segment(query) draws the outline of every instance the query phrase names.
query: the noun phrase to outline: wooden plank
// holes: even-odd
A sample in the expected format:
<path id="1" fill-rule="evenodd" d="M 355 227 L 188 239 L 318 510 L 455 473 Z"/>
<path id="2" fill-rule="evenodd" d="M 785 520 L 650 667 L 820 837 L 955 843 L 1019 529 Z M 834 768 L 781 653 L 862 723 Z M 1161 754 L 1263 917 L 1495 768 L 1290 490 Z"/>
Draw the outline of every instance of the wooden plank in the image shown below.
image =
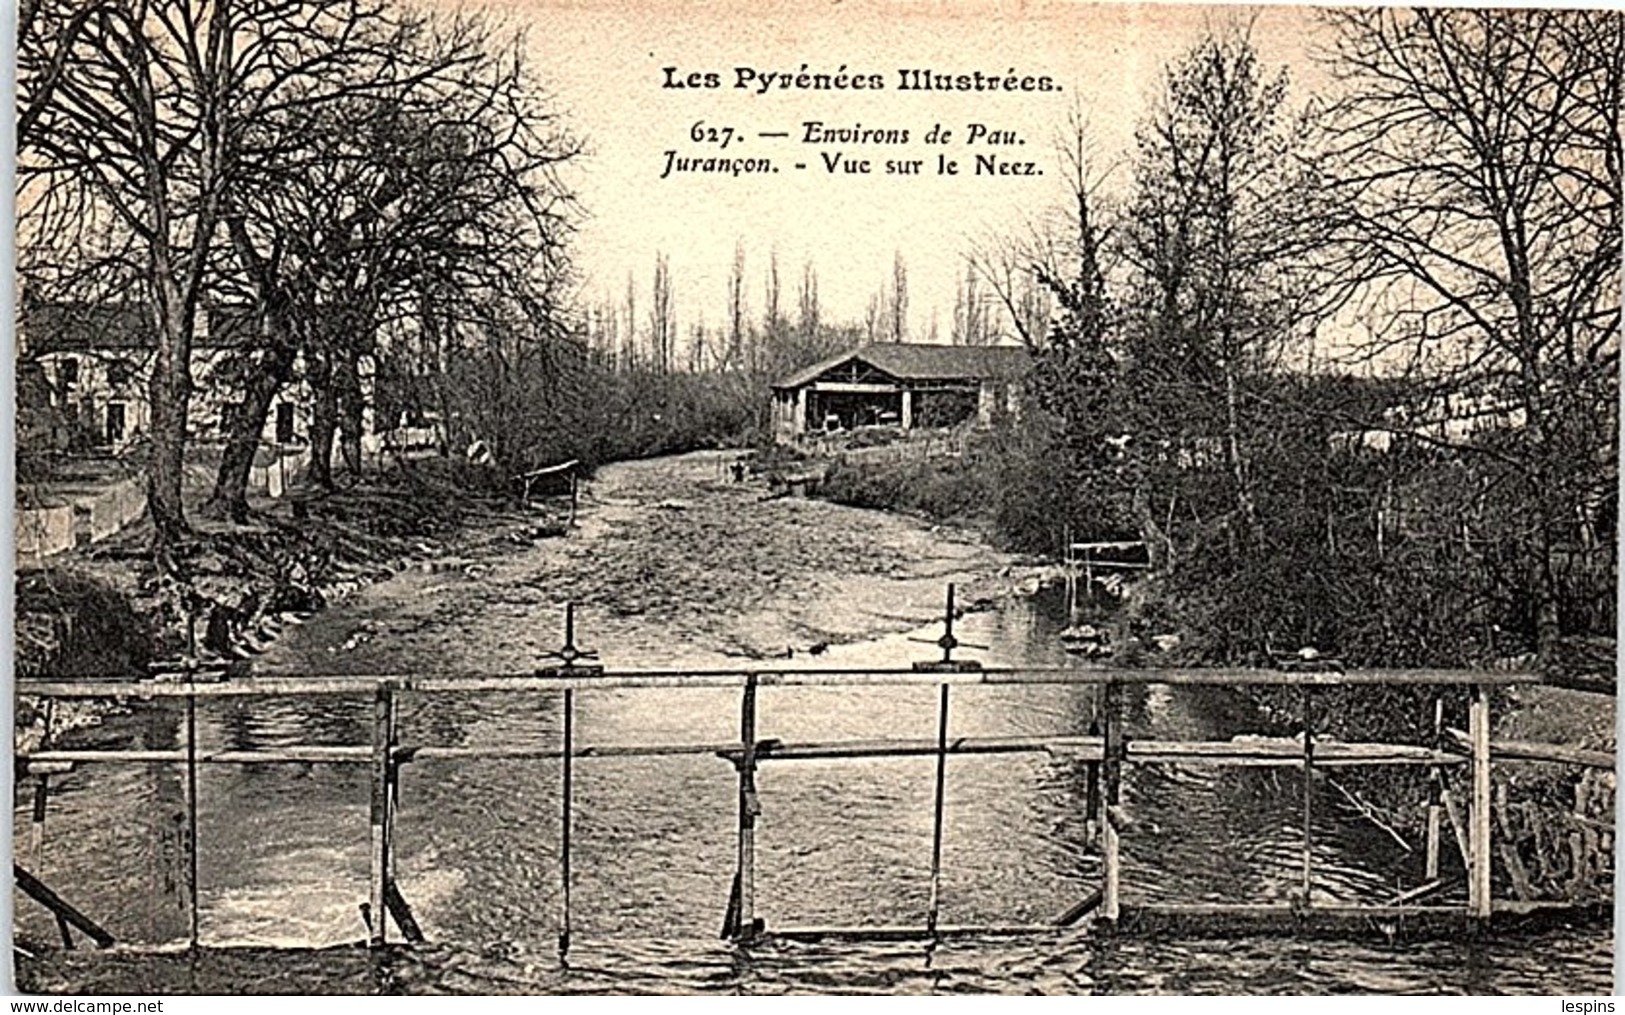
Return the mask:
<path id="1" fill-rule="evenodd" d="M 1517 760 L 1547 762 L 1613 770 L 1615 766 L 1615 753 L 1574 747 L 1565 745 L 1519 740 L 1491 740 L 1489 747 L 1492 760 Z M 1448 729 L 1446 744 L 1467 755 L 1472 754 L 1471 734 L 1454 729 Z"/>
<path id="2" fill-rule="evenodd" d="M 1523 760 L 1550 762 L 1603 769 L 1611 771 L 1616 768 L 1616 758 L 1613 752 L 1584 749 L 1570 746 L 1517 740 L 1492 740 L 1489 745 L 1490 754 L 1494 759 Z"/>
<path id="3" fill-rule="evenodd" d="M 1434 894 L 1443 888 L 1443 881 L 1434 877 L 1423 884 L 1399 893 L 1387 901 L 1388 906 L 1398 906 L 1416 901 L 1427 896 Z"/>
<path id="4" fill-rule="evenodd" d="M 1103 730 L 1102 791 L 1104 804 L 1101 826 L 1103 873 L 1101 917 L 1110 923 L 1116 923 L 1121 917 L 1120 848 L 1118 820 L 1121 786 L 1121 758 L 1125 755 L 1120 704 L 1120 691 L 1116 685 L 1106 685 L 1101 698 L 1101 719 Z"/>
<path id="5" fill-rule="evenodd" d="M 573 754 L 574 691 L 566 690 L 563 695 L 562 707 L 561 760 L 561 824 L 559 864 L 560 888 L 560 927 L 558 944 L 561 960 L 568 955 L 572 931 L 571 892 L 572 888 L 571 849 L 573 790 Z"/>
<path id="6" fill-rule="evenodd" d="M 949 720 L 949 685 L 943 684 L 939 690 L 938 725 L 934 793 L 933 831 L 927 932 L 934 937 L 937 929 L 940 904 L 940 885 L 944 824 L 947 747 L 947 735 Z"/>
<path id="7" fill-rule="evenodd" d="M 1176 742 L 1166 741 L 1134 741 L 1128 745 L 1128 760 L 1143 762 L 1260 766 L 1300 766 L 1303 762 L 1303 744 L 1294 740 L 1203 741 Z M 1412 745 L 1316 741 L 1313 761 L 1317 767 L 1355 767 L 1365 765 L 1426 766 L 1446 766 L 1464 764 L 1466 759 L 1454 754 Z"/>
<path id="8" fill-rule="evenodd" d="M 1062 928 L 1074 926 L 1085 916 L 1097 909 L 1102 903 L 1104 894 L 1102 889 L 1097 889 L 1086 896 L 1063 913 L 1056 921 L 1056 926 Z"/>
<path id="9" fill-rule="evenodd" d="M 1286 903 L 1227 903 L 1205 902 L 1180 903 L 1148 902 L 1129 905 L 1124 909 L 1136 915 L 1155 915 L 1175 918 L 1213 916 L 1244 920 L 1249 918 L 1323 916 L 1333 918 L 1351 916 L 1361 918 L 1403 918 L 1407 916 L 1444 915 L 1462 918 L 1462 910 L 1455 906 L 1416 906 L 1373 904 L 1325 904 L 1307 912 L 1301 907 Z"/>
<path id="10" fill-rule="evenodd" d="M 49 792 L 49 777 L 45 774 L 38 774 L 34 790 L 30 827 L 30 859 L 37 867 L 42 865 L 45 822 L 47 813 Z"/>
<path id="11" fill-rule="evenodd" d="M 756 757 L 757 686 L 754 680 L 747 680 L 743 688 L 741 700 L 741 737 L 743 751 L 738 763 L 738 815 L 736 876 L 737 898 L 734 913 L 733 936 L 735 940 L 748 941 L 758 933 L 754 907 L 755 828 L 759 805 L 755 782 Z"/>
<path id="12" fill-rule="evenodd" d="M 515 478 L 523 480 L 533 480 L 547 476 L 561 473 L 578 468 L 580 461 L 573 459 L 566 462 L 551 466 L 545 467 L 515 476 Z"/>
<path id="13" fill-rule="evenodd" d="M 372 748 L 345 746 L 294 746 L 251 750 L 199 751 L 197 764 L 322 763 L 354 763 L 371 761 Z M 188 759 L 187 751 L 183 748 L 176 750 L 45 750 L 19 754 L 17 760 L 27 765 L 29 771 L 51 770 L 50 766 L 89 763 L 185 763 Z"/>
<path id="14" fill-rule="evenodd" d="M 18 888 L 53 913 L 59 921 L 70 925 L 92 939 L 100 949 L 111 947 L 115 940 L 113 936 L 19 865 L 14 863 L 14 878 Z"/>
<path id="15" fill-rule="evenodd" d="M 187 848 L 187 885 L 189 948 L 195 953 L 200 944 L 199 881 L 199 860 L 198 771 L 196 705 L 195 696 L 186 699 L 186 759 L 185 780 Z"/>
<path id="16" fill-rule="evenodd" d="M 1439 872 L 1442 821 L 1440 792 L 1438 782 L 1438 773 L 1434 772 L 1430 780 L 1429 801 L 1427 812 L 1425 866 L 1425 877 L 1430 880 L 1438 878 Z"/>
<path id="17" fill-rule="evenodd" d="M 1472 748 L 1472 801 L 1469 832 L 1469 851 L 1472 862 L 1469 898 L 1470 911 L 1475 918 L 1486 919 L 1491 915 L 1491 766 L 1488 688 L 1476 685 L 1473 689 L 1469 713 Z"/>
<path id="18" fill-rule="evenodd" d="M 1612 922 L 1611 904 L 1515 903 L 1497 901 L 1488 920 L 1472 919 L 1460 907 L 1445 905 L 1319 905 L 1310 910 L 1275 904 L 1234 904 L 1212 903 L 1171 904 L 1151 903 L 1125 906 L 1118 933 L 1192 937 L 1250 935 L 1350 938 L 1364 935 L 1386 940 L 1455 939 L 1479 929 L 1525 931 L 1581 924 L 1607 926 Z"/>
<path id="19" fill-rule="evenodd" d="M 1138 763 L 1264 767 L 1302 765 L 1301 743 L 1296 740 L 1261 741 L 1136 741 L 1126 745 L 1126 760 Z M 794 743 L 767 741 L 756 744 L 756 762 L 933 756 L 939 751 L 934 739 L 864 740 Z M 1317 766 L 1405 765 L 1450 766 L 1469 764 L 1467 756 L 1409 745 L 1368 744 L 1318 741 L 1314 760 Z M 1095 762 L 1102 758 L 1102 737 L 1091 735 L 950 738 L 943 750 L 950 755 L 1052 753 Z M 198 764 L 372 764 L 375 760 L 372 747 L 314 745 L 198 753 Z M 61 767 L 85 763 L 185 763 L 185 750 L 43 750 L 16 756 L 26 771 L 62 771 Z M 491 745 L 475 746 L 394 746 L 391 754 L 400 762 L 463 759 L 492 760 L 557 759 L 559 748 L 543 744 Z M 573 746 L 572 758 L 629 758 L 683 756 L 722 756 L 731 760 L 743 754 L 744 744 L 731 741 L 687 744 L 615 744 Z"/>
<path id="20" fill-rule="evenodd" d="M 391 690 L 387 684 L 376 688 L 374 706 L 370 823 L 371 842 L 370 865 L 370 913 L 369 946 L 381 949 L 387 942 L 387 889 L 390 858 L 387 835 L 389 770 L 392 764 L 390 753 L 391 732 L 389 727 Z"/>
<path id="21" fill-rule="evenodd" d="M 762 935 L 767 939 L 803 942 L 835 941 L 856 942 L 892 942 L 925 941 L 970 937 L 1053 937 L 1064 932 L 1064 928 L 1043 924 L 1017 924 L 1013 925 L 939 925 L 934 934 L 919 925 L 887 925 L 844 927 L 805 927 L 777 928 Z"/>
<path id="22" fill-rule="evenodd" d="M 1315 761 L 1315 742 L 1313 724 L 1312 688 L 1300 688 L 1300 705 L 1302 729 L 1302 794 L 1301 901 L 1305 906 L 1312 905 L 1312 827 L 1313 805 L 1313 772 Z"/>
<path id="23" fill-rule="evenodd" d="M 388 681 L 403 690 L 444 693 L 475 693 L 561 691 L 567 688 L 709 688 L 742 687 L 748 678 L 763 686 L 882 686 L 951 684 L 1117 685 L 1242 686 L 1439 686 L 1540 684 L 1539 674 L 1464 670 L 1382 670 L 1319 673 L 1252 669 L 1107 670 L 1066 667 L 988 667 L 960 673 L 917 672 L 911 668 L 786 668 L 737 669 L 615 670 L 592 675 L 459 673 L 380 674 L 364 677 L 325 676 L 261 677 L 195 686 L 199 698 L 299 695 L 370 695 L 377 684 Z M 127 680 L 29 680 L 17 681 L 17 694 L 61 698 L 149 699 L 187 696 L 190 687 L 173 681 Z"/>
<path id="24" fill-rule="evenodd" d="M 1430 772 L 1427 817 L 1425 876 L 1431 881 L 1438 878 L 1439 872 L 1442 807 L 1443 772 L 1435 766 Z M 1443 737 L 1443 698 L 1437 693 L 1433 697 L 1434 729 L 1433 744 L 1440 748 Z"/>
<path id="25" fill-rule="evenodd" d="M 384 899 L 390 916 L 394 919 L 406 942 L 412 944 L 422 944 L 426 939 L 409 906 L 396 883 L 391 879 L 386 883 Z"/>
<path id="26" fill-rule="evenodd" d="M 1455 800 L 1447 787 L 1443 787 L 1440 796 L 1447 816 L 1451 825 L 1454 838 L 1458 848 L 1458 853 L 1464 871 L 1471 872 L 1471 857 L 1466 825 L 1459 813 Z"/>

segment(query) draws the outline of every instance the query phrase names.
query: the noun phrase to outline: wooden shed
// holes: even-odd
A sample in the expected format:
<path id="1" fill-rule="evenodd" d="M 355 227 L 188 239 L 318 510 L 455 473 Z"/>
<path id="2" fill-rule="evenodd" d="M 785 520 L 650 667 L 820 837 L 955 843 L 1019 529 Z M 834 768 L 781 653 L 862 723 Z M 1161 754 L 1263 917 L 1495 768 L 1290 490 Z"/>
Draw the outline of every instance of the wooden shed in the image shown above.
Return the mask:
<path id="1" fill-rule="evenodd" d="M 804 433 L 854 429 L 865 426 L 928 427 L 953 425 L 974 418 L 982 427 L 1019 412 L 1021 382 L 1031 364 L 1028 350 L 1019 346 L 958 346 L 894 343 L 865 346 L 816 363 L 774 384 L 774 430 L 779 440 L 791 440 Z"/>

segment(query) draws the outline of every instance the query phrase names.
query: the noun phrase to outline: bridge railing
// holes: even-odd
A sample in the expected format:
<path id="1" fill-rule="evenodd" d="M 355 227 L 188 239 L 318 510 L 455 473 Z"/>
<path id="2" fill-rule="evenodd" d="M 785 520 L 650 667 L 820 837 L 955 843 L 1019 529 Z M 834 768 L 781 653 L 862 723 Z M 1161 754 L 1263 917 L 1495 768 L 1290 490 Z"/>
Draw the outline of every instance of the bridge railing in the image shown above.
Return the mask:
<path id="1" fill-rule="evenodd" d="M 716 756 L 733 764 L 738 782 L 737 852 L 733 886 L 723 921 L 723 936 L 746 942 L 766 932 L 755 910 L 757 773 L 764 763 L 916 756 L 936 758 L 930 894 L 924 926 L 773 930 L 774 937 L 939 938 L 949 934 L 1051 931 L 1074 926 L 1092 913 L 1108 928 L 1143 921 L 1213 918 L 1303 926 L 1312 920 L 1361 926 L 1374 919 L 1441 920 L 1450 927 L 1487 923 L 1497 911 L 1524 912 L 1532 907 L 1491 896 L 1491 764 L 1498 758 L 1613 768 L 1613 754 L 1558 746 L 1490 740 L 1490 691 L 1497 686 L 1540 682 L 1534 673 L 1450 670 L 1314 671 L 1182 668 L 1131 670 L 1053 666 L 1000 667 L 955 658 L 951 593 L 939 659 L 906 667 L 752 667 L 606 670 L 575 646 L 573 612 L 567 608 L 566 640 L 553 666 L 526 673 L 405 673 L 364 676 L 272 677 L 207 681 L 192 670 L 168 680 L 18 680 L 17 694 L 45 699 L 183 700 L 186 741 L 174 750 L 55 749 L 48 742 L 17 754 L 18 774 L 35 776 L 34 836 L 42 832 L 49 778 L 88 763 L 184 765 L 189 875 L 189 943 L 198 946 L 196 780 L 199 766 L 315 763 L 370 766 L 370 899 L 363 909 L 371 945 L 385 945 L 390 917 L 409 942 L 423 937 L 395 879 L 396 805 L 403 767 L 427 759 L 545 759 L 560 762 L 559 948 L 567 953 L 571 931 L 573 765 L 581 759 Z M 1124 766 L 1145 763 L 1254 767 L 1300 767 L 1303 774 L 1302 886 L 1290 905 L 1125 905 L 1122 898 L 1121 789 Z M 1046 925 L 945 927 L 939 924 L 947 756 L 1040 753 L 1070 757 L 1086 766 L 1086 837 L 1098 841 L 1103 871 L 1101 886 Z M 1314 770 L 1363 766 L 1418 766 L 1431 773 L 1424 883 L 1381 904 L 1327 906 L 1311 899 Z M 770 687 L 850 688 L 907 685 L 938 686 L 936 738 L 786 742 L 757 736 L 757 692 Z M 1301 689 L 1301 731 L 1295 738 L 1179 741 L 1129 737 L 1124 729 L 1123 689 L 1149 684 L 1226 687 L 1269 685 Z M 739 738 L 720 742 L 581 744 L 573 729 L 576 690 L 736 688 L 740 693 Z M 201 748 L 196 737 L 196 703 L 214 698 L 335 696 L 369 697 L 373 704 L 371 744 L 346 746 L 293 745 L 251 750 Z M 558 745 L 468 746 L 402 742 L 398 714 L 401 695 L 557 694 L 563 725 Z M 1469 730 L 1452 738 L 1436 705 L 1434 744 L 1361 743 L 1316 738 L 1312 710 L 1317 688 L 1426 685 L 1467 693 Z M 951 689 L 987 685 L 1059 685 L 1098 688 L 1096 716 L 1088 731 L 1029 736 L 951 737 Z M 1426 905 L 1421 901 L 1446 887 L 1438 875 L 1444 816 L 1448 814 L 1467 877 L 1467 906 Z M 55 913 L 67 944 L 71 924 L 103 944 L 112 936 L 19 866 L 18 886 Z M 1445 771 L 1465 768 L 1472 789 L 1464 820 L 1451 797 Z"/>

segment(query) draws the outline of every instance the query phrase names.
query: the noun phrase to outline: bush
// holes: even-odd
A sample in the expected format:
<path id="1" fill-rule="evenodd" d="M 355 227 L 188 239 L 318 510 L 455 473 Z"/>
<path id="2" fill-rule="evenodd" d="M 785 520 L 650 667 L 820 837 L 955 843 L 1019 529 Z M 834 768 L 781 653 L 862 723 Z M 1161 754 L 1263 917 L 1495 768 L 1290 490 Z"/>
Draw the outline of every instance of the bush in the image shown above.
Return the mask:
<path id="1" fill-rule="evenodd" d="M 137 613 L 125 593 L 93 577 L 69 571 L 51 570 L 18 576 L 16 589 L 17 648 L 14 662 L 18 676 L 95 677 L 143 674 L 151 657 L 156 637 L 150 621 Z"/>

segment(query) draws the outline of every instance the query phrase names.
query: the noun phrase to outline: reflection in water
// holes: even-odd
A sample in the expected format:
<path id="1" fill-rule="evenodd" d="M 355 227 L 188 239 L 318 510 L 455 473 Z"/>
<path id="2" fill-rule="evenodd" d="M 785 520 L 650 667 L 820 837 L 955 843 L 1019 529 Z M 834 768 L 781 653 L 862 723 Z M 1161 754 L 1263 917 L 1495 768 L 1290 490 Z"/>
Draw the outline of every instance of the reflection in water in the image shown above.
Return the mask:
<path id="1" fill-rule="evenodd" d="M 306 954 L 210 953 L 174 989 L 214 989 L 470 991 L 883 991 L 1210 992 L 1507 990 L 1576 993 L 1610 989 L 1611 945 L 1606 929 L 1575 931 L 1532 953 L 1523 943 L 1409 945 L 1403 950 L 1320 942 L 1312 949 L 1273 939 L 1099 942 L 1076 932 L 1054 938 L 950 941 L 928 954 L 923 945 L 771 945 L 744 953 L 717 940 L 732 878 L 736 792 L 731 765 L 708 755 L 656 759 L 586 759 L 576 766 L 573 897 L 576 946 L 567 970 L 557 963 L 560 768 L 556 761 L 415 761 L 404 772 L 398 830 L 400 884 L 434 945 L 391 960 L 385 970 L 349 951 Z M 325 945 L 359 940 L 368 873 L 366 765 L 205 767 L 200 783 L 202 929 L 206 945 Z M 933 759 L 771 762 L 762 770 L 756 905 L 770 926 L 923 924 L 928 903 Z M 1029 923 L 1049 921 L 1098 885 L 1099 863 L 1085 835 L 1085 766 L 1061 754 L 954 757 L 948 762 L 942 923 Z M 1125 781 L 1124 889 L 1128 899 L 1286 901 L 1302 879 L 1301 778 L 1296 771 L 1132 766 Z M 179 775 L 163 766 L 85 766 L 54 783 L 42 875 L 127 942 L 173 942 L 185 938 Z M 761 689 L 759 735 L 789 740 L 935 736 L 934 687 Z M 583 745 L 728 741 L 738 735 L 736 690 L 602 691 L 577 694 L 577 738 Z M 365 744 L 370 740 L 370 700 L 362 697 L 295 700 L 227 699 L 199 707 L 203 746 L 253 749 L 298 743 Z M 558 700 L 530 695 L 402 697 L 402 742 L 409 744 L 554 746 L 559 738 Z M 1312 858 L 1316 899 L 1374 901 L 1421 863 L 1318 793 Z M 951 734 L 981 736 L 1082 732 L 1095 712 L 1092 688 L 987 686 L 954 689 Z M 1222 690 L 1150 687 L 1125 692 L 1130 736 L 1219 739 L 1248 728 L 1246 703 Z M 1056 621 L 1031 603 L 964 618 L 962 638 L 991 646 L 989 662 L 1057 663 Z M 34 975 L 84 990 L 182 975 L 163 960 L 62 957 Z M 182 716 L 178 708 L 153 707 L 85 735 L 96 746 L 173 747 Z M 899 665 L 931 651 L 900 636 L 869 645 L 834 647 L 821 663 Z M 35 904 L 18 900 L 18 930 L 33 941 L 51 941 L 55 926 Z M 28 794 L 20 791 L 13 821 L 20 842 L 27 842 Z"/>

